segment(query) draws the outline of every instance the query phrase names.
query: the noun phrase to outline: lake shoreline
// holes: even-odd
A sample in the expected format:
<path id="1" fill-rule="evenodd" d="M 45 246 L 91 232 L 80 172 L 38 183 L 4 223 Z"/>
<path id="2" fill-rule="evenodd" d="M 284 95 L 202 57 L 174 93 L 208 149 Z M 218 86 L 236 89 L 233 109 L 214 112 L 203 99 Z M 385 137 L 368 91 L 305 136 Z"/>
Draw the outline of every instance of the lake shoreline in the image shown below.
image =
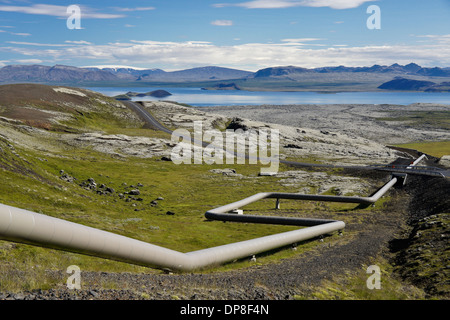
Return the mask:
<path id="1" fill-rule="evenodd" d="M 450 94 L 439 92 L 388 92 L 384 91 L 368 92 L 353 91 L 351 92 L 325 92 L 303 91 L 282 92 L 274 91 L 255 91 L 233 90 L 203 90 L 200 88 L 173 87 L 165 89 L 172 95 L 164 99 L 198 107 L 213 106 L 260 105 L 267 104 L 280 105 L 303 104 L 387 104 L 408 105 L 414 103 L 435 103 L 450 104 Z M 88 87 L 87 89 L 98 92 L 111 97 L 117 96 L 129 92 L 145 92 L 158 90 L 162 87 Z M 132 101 L 158 101 L 162 99 L 153 97 L 133 97 Z"/>

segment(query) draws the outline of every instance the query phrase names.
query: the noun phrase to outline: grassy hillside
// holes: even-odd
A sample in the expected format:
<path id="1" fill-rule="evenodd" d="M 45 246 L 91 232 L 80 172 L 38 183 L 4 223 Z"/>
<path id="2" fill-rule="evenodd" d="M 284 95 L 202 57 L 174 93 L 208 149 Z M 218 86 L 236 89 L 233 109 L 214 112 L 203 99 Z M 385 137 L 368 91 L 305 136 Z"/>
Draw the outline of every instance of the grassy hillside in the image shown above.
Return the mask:
<path id="1" fill-rule="evenodd" d="M 122 104 L 113 99 L 92 91 L 75 88 L 29 84 L 0 85 L 0 117 L 17 120 L 26 125 L 51 131 L 62 132 L 87 132 L 95 130 L 105 130 L 115 127 L 125 128 L 140 127 L 142 124 L 136 115 Z"/>

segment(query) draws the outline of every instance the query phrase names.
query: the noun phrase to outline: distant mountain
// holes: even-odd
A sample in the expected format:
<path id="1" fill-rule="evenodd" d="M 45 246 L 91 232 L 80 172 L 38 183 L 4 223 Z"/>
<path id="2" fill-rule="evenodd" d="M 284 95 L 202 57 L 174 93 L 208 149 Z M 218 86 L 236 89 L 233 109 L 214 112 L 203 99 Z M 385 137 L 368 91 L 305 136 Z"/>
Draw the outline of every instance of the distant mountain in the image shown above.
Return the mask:
<path id="1" fill-rule="evenodd" d="M 50 82 L 92 82 L 111 81 L 174 82 L 190 82 L 239 79 L 254 75 L 252 72 L 228 68 L 209 66 L 169 72 L 159 69 L 137 69 L 125 67 L 87 67 L 81 68 L 69 66 L 58 65 L 54 66 L 32 65 L 11 65 L 0 68 L 0 83 L 33 82 L 43 83 Z"/>
<path id="2" fill-rule="evenodd" d="M 382 84 L 378 87 L 379 89 L 388 90 L 416 91 L 435 92 L 450 92 L 450 82 L 442 82 L 438 84 L 430 81 L 424 81 L 411 79 L 401 78 L 397 78 Z"/>
<path id="3" fill-rule="evenodd" d="M 288 77 L 296 74 L 313 73 L 373 73 L 382 74 L 391 73 L 401 75 L 401 74 L 406 75 L 433 76 L 438 77 L 450 77 L 450 68 L 441 68 L 437 67 L 431 68 L 425 68 L 413 63 L 403 66 L 398 64 L 394 64 L 389 66 L 375 65 L 368 67 L 347 67 L 343 66 L 331 67 L 323 67 L 310 69 L 292 66 L 286 66 L 272 67 L 259 70 L 254 74 L 254 78 L 275 77 Z"/>
<path id="4" fill-rule="evenodd" d="M 226 80 L 243 78 L 253 74 L 252 72 L 220 67 L 210 66 L 205 67 L 201 67 L 183 70 L 167 72 L 160 69 L 138 69 L 122 67 L 106 67 L 102 68 L 94 67 L 89 67 L 90 70 L 100 70 L 107 71 L 119 78 L 128 80 L 141 81 L 176 82 L 210 81 L 211 80 Z"/>
<path id="5" fill-rule="evenodd" d="M 307 69 L 299 67 L 292 66 L 289 66 L 285 67 L 272 67 L 259 70 L 254 74 L 254 78 L 272 77 L 287 76 L 292 74 L 310 72 L 316 72 L 312 69 Z"/>
<path id="6" fill-rule="evenodd" d="M 432 68 L 422 68 L 416 72 L 419 75 L 429 76 L 444 77 L 449 77 L 450 75 L 450 70 L 436 67 Z"/>
<path id="7" fill-rule="evenodd" d="M 94 82 L 99 81 L 115 81 L 119 79 L 109 72 L 100 70 L 92 70 L 68 66 L 56 65 L 52 67 L 39 65 L 9 65 L 0 69 L 0 82 L 7 82 L 11 83 L 18 82 L 75 82 L 90 81 Z"/>
<path id="8" fill-rule="evenodd" d="M 151 73 L 147 75 L 143 75 L 137 80 L 142 81 L 156 81 L 179 82 L 207 81 L 216 80 L 220 80 L 241 79 L 254 74 L 252 72 L 228 68 L 219 67 L 211 66 L 201 67 L 177 71 L 168 72 L 160 73 Z"/>
<path id="9" fill-rule="evenodd" d="M 382 84 L 377 88 L 388 90 L 406 90 L 421 91 L 430 87 L 436 85 L 436 83 L 429 81 L 425 81 L 415 80 L 402 78 L 399 78 L 392 80 Z"/>
<path id="10" fill-rule="evenodd" d="M 108 72 L 116 76 L 117 78 L 127 80 L 140 80 L 144 77 L 147 77 L 151 75 L 163 74 L 166 71 L 159 69 L 137 69 L 130 67 L 86 67 L 83 69 L 96 70 L 100 70 Z"/>

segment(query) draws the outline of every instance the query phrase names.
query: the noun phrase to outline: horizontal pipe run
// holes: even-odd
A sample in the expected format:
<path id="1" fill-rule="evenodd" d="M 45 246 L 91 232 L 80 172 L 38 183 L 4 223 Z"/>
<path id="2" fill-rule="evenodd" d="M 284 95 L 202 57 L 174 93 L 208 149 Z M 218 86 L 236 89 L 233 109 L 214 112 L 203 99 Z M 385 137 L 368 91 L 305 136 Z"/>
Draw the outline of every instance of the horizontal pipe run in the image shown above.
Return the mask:
<path id="1" fill-rule="evenodd" d="M 183 253 L 147 243 L 142 241 L 56 218 L 33 212 L 0 204 L 0 239 L 90 255 L 115 260 L 151 267 L 162 268 L 173 270 L 188 271 L 222 263 L 253 255 L 276 248 L 342 229 L 346 226 L 343 222 L 335 223 L 326 223 L 326 227 L 320 226 L 312 227 L 278 234 L 187 253 Z"/>
<path id="2" fill-rule="evenodd" d="M 341 221 L 335 221 L 333 222 L 314 226 L 302 229 L 290 231 L 282 233 L 249 240 L 201 250 L 186 254 L 193 258 L 191 261 L 195 264 L 190 266 L 190 269 L 196 269 L 204 267 L 205 265 L 217 265 L 258 254 L 267 251 L 318 237 L 322 235 L 329 234 L 341 230 L 345 228 L 345 223 Z"/>

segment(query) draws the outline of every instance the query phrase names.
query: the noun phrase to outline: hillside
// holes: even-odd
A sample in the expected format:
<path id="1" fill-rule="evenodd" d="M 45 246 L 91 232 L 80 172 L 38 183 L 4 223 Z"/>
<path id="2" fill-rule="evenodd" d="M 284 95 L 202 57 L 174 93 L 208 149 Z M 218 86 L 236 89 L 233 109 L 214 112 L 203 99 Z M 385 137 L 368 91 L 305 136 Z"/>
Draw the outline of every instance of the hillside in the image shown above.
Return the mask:
<path id="1" fill-rule="evenodd" d="M 138 120 L 135 114 L 133 113 L 120 103 L 112 98 L 84 89 L 34 84 L 14 84 L 0 86 L 0 115 L 6 122 L 9 119 L 19 121 L 24 124 L 52 131 L 63 131 L 74 132 L 99 129 L 105 126 L 113 126 L 115 125 L 127 127 L 134 124 Z"/>
<path id="2" fill-rule="evenodd" d="M 175 145 L 170 135 L 150 128 L 135 114 L 122 103 L 94 92 L 73 87 L 22 85 L 0 85 L 0 203 L 17 207 L 97 228 L 182 252 L 189 252 L 292 230 L 293 226 L 264 225 L 247 223 L 227 223 L 205 220 L 205 211 L 259 192 L 275 191 L 333 195 L 368 195 L 383 185 L 388 177 L 383 173 L 327 168 L 298 168 L 282 164 L 275 176 L 260 176 L 261 164 L 237 163 L 202 165 L 176 164 L 168 160 Z M 160 270 L 69 252 L 0 240 L 0 299 L 298 299 L 420 299 L 448 297 L 448 291 L 442 281 L 446 273 L 443 251 L 434 252 L 429 246 L 421 261 L 432 261 L 433 267 L 424 270 L 440 281 L 431 285 L 419 275 L 423 270 L 407 268 L 393 273 L 392 259 L 396 254 L 388 249 L 393 240 L 411 233 L 413 226 L 409 224 L 407 203 L 415 206 L 410 195 L 416 190 L 412 184 L 412 189 L 394 188 L 374 206 L 365 207 L 353 204 L 309 201 L 282 201 L 281 210 L 274 210 L 274 201 L 257 203 L 245 209 L 248 213 L 345 220 L 346 228 L 342 236 L 336 234 L 300 243 L 294 248 L 283 248 L 256 256 L 256 261 L 245 258 L 226 265 L 189 273 L 165 274 Z M 192 130 L 192 121 L 202 121 L 205 130 L 234 128 L 259 129 L 280 129 L 280 158 L 312 163 L 340 163 L 358 165 L 362 163 L 390 163 L 400 157 L 410 160 L 408 154 L 396 151 L 370 139 L 323 127 L 309 128 L 297 125 L 284 125 L 214 114 L 176 103 L 156 101 L 141 104 L 167 128 Z M 367 278 L 366 266 L 374 263 L 383 268 L 383 290 L 364 290 Z M 82 288 L 76 291 L 67 288 L 67 267 L 76 264 L 82 271 Z M 415 217 L 420 219 L 429 214 L 439 215 L 448 208 L 448 202 L 436 207 L 439 196 L 430 199 L 426 207 L 437 209 L 430 212 L 421 211 Z M 431 224 L 423 241 L 434 239 L 428 232 L 447 223 L 444 215 L 423 223 L 437 221 L 441 224 Z M 371 121 L 362 107 L 352 106 L 364 121 Z M 396 250 L 410 256 L 413 252 L 402 252 L 408 248 L 396 246 Z M 448 186 L 433 184 L 445 193 Z M 410 284 L 411 272 L 416 285 Z M 421 245 L 414 240 L 413 249 Z"/>

